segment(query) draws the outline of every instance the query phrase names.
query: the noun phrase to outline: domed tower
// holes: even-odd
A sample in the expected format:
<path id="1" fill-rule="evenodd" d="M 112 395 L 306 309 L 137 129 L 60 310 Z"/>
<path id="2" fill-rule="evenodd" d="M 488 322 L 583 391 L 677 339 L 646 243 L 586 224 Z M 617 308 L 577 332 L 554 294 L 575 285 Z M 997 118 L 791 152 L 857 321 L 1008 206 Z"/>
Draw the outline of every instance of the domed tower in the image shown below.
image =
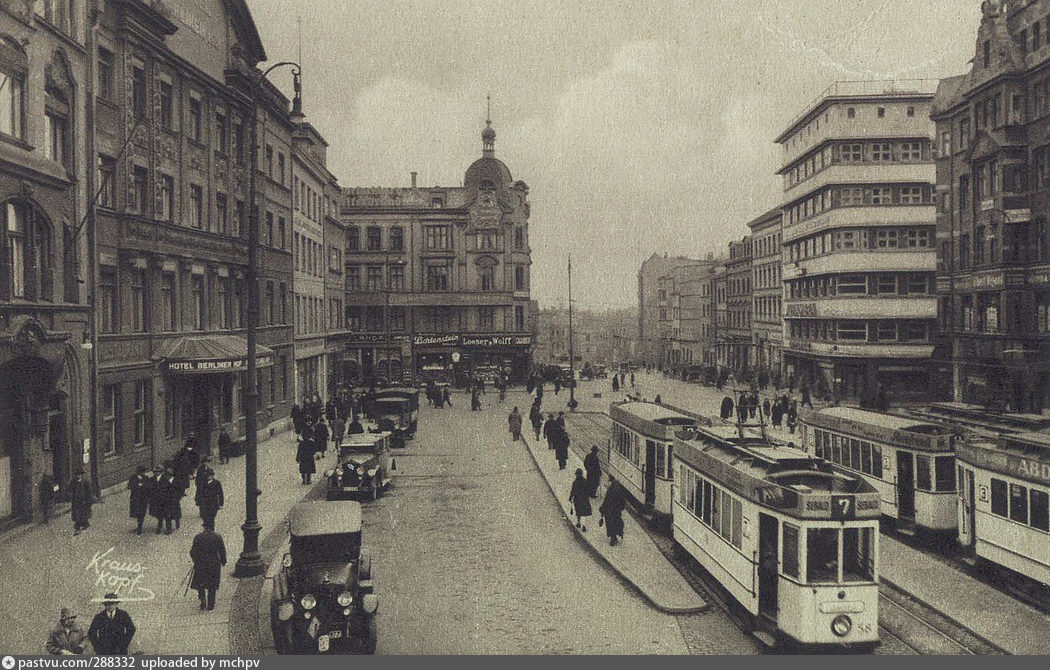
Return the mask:
<path id="1" fill-rule="evenodd" d="M 464 184 L 466 188 L 476 190 L 483 186 L 485 190 L 500 191 L 510 188 L 513 184 L 511 173 L 505 164 L 494 157 L 494 148 L 496 133 L 492 126 L 491 118 L 486 118 L 486 126 L 481 132 L 482 144 L 482 157 L 470 165 L 465 175 Z"/>

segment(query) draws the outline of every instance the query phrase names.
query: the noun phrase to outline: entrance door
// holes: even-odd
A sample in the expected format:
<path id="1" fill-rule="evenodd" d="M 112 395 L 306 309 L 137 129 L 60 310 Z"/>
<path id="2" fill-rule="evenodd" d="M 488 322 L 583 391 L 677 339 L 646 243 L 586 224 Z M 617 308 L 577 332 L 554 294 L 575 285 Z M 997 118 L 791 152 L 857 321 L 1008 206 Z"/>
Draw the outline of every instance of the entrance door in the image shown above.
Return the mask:
<path id="1" fill-rule="evenodd" d="M 914 470 L 914 455 L 910 452 L 898 450 L 896 455 L 897 463 L 897 483 L 898 519 L 914 521 L 915 517 L 915 493 Z"/>
<path id="2" fill-rule="evenodd" d="M 766 514 L 760 513 L 759 518 L 759 555 L 758 578 L 758 593 L 759 613 L 776 620 L 778 608 L 778 557 L 779 553 L 778 538 L 778 524 L 777 519 Z"/>
<path id="3" fill-rule="evenodd" d="M 961 517 L 960 522 L 960 540 L 963 545 L 969 547 L 975 546 L 975 507 L 974 474 L 973 470 L 962 470 L 963 475 L 960 482 L 959 497 Z"/>
<path id="4" fill-rule="evenodd" d="M 655 503 L 655 484 L 656 452 L 657 446 L 655 442 L 651 440 L 646 440 L 646 455 L 644 475 L 644 482 L 645 504 L 652 507 Z"/>
<path id="5" fill-rule="evenodd" d="M 57 402 L 57 409 L 51 412 L 49 420 L 48 441 L 52 458 L 52 475 L 55 482 L 63 484 L 71 479 L 70 446 L 67 441 L 66 434 L 66 419 L 64 411 L 64 399 Z"/>
<path id="6" fill-rule="evenodd" d="M 374 377 L 375 373 L 375 358 L 373 349 L 362 349 L 362 360 L 361 362 L 362 374 L 364 378 Z"/>

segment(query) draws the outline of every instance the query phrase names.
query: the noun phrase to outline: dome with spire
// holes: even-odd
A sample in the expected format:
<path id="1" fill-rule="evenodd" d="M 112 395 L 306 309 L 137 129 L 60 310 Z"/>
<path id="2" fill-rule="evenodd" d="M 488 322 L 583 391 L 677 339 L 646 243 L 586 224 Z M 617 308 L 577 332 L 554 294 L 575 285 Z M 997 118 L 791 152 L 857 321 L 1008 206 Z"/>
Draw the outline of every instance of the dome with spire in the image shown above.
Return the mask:
<path id="1" fill-rule="evenodd" d="M 482 157 L 472 163 L 466 172 L 464 180 L 464 186 L 476 188 L 483 182 L 490 184 L 492 188 L 499 190 L 510 187 L 513 182 L 511 174 L 506 165 L 494 157 L 494 145 L 496 133 L 491 124 L 491 119 L 486 119 L 486 125 L 481 134 L 483 145 Z"/>
<path id="2" fill-rule="evenodd" d="M 486 126 L 483 130 L 481 135 L 482 137 L 483 143 L 494 143 L 496 138 L 496 134 L 495 130 L 491 126 L 491 120 L 486 121 Z"/>

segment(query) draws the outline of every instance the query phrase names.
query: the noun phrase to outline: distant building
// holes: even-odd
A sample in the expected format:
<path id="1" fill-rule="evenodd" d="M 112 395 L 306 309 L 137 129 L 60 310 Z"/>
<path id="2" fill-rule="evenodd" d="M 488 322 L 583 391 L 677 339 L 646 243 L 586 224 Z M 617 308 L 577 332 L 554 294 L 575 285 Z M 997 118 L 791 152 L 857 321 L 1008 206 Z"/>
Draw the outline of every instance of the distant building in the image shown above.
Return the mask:
<path id="1" fill-rule="evenodd" d="M 752 242 L 751 237 L 746 236 L 739 241 L 729 243 L 729 258 L 725 261 L 726 280 L 726 327 L 720 344 L 725 350 L 724 358 L 726 367 L 735 372 L 750 371 L 752 364 L 751 348 L 752 342 L 751 326 Z"/>
<path id="2" fill-rule="evenodd" d="M 663 362 L 682 377 L 690 366 L 707 363 L 713 348 L 710 287 L 713 268 L 723 260 L 715 260 L 712 254 L 708 254 L 708 259 L 674 267 L 671 272 L 670 305 L 672 319 L 667 357 Z"/>
<path id="3" fill-rule="evenodd" d="M 1050 193 L 1050 0 L 986 4 L 977 37 L 975 57 L 968 73 L 941 81 L 931 110 L 937 136 L 937 287 L 941 331 L 946 342 L 944 359 L 950 366 L 954 400 L 1038 413 L 1050 404 Z"/>
<path id="4" fill-rule="evenodd" d="M 640 362 L 644 364 L 662 364 L 668 357 L 671 329 L 670 291 L 672 284 L 671 273 L 676 266 L 694 265 L 699 261 L 688 258 L 654 254 L 641 265 L 638 274 L 637 353 Z"/>
<path id="5" fill-rule="evenodd" d="M 818 394 L 871 402 L 885 392 L 886 397 L 929 397 L 936 310 L 934 293 L 935 249 L 932 145 L 933 127 L 929 115 L 935 81 L 859 81 L 834 84 L 799 114 L 776 140 L 783 148 L 783 273 L 785 296 L 783 356 L 787 374 L 797 383 L 806 383 Z"/>
<path id="6" fill-rule="evenodd" d="M 751 263 L 752 282 L 751 335 L 752 339 L 751 364 L 757 370 L 766 372 L 771 380 L 780 375 L 782 362 L 783 325 L 782 320 L 783 289 L 781 256 L 782 248 L 781 211 L 778 207 L 762 215 L 748 223 L 751 233 L 752 258 Z"/>

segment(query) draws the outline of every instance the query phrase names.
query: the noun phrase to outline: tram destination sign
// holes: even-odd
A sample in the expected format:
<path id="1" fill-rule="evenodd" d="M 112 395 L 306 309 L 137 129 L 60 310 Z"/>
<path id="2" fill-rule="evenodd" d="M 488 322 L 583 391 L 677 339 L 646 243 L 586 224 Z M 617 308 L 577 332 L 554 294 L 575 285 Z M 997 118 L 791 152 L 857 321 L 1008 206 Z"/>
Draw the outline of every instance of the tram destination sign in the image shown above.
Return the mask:
<path id="1" fill-rule="evenodd" d="M 959 460 L 977 467 L 1039 484 L 1050 484 L 1050 460 L 1022 456 L 997 449 L 990 445 L 985 446 L 968 444 L 959 444 L 956 448 L 956 456 Z"/>

